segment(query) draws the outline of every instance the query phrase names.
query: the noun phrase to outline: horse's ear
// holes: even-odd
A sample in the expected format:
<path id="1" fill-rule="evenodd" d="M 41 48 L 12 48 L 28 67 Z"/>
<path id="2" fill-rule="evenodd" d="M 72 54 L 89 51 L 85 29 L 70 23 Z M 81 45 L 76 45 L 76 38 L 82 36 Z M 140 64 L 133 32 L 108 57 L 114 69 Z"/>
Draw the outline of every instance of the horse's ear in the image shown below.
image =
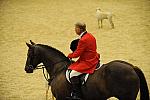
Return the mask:
<path id="1" fill-rule="evenodd" d="M 32 45 L 28 43 L 25 44 L 30 48 L 32 48 Z"/>
<path id="2" fill-rule="evenodd" d="M 33 46 L 34 45 L 37 43 L 34 43 L 31 39 L 30 42 Z"/>

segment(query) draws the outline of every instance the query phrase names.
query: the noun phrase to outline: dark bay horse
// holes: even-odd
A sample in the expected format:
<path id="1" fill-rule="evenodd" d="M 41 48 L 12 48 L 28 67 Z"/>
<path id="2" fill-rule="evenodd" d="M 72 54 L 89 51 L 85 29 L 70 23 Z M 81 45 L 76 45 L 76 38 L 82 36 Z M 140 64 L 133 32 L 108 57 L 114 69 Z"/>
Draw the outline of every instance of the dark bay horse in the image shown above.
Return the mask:
<path id="1" fill-rule="evenodd" d="M 108 100 L 106 99 L 113 96 L 121 100 L 136 100 L 137 95 L 140 88 L 140 100 L 149 100 L 149 93 L 147 83 L 144 75 L 142 71 L 137 67 L 124 61 L 116 60 L 115 60 L 101 66 L 100 69 L 95 71 L 95 73 L 90 75 L 86 83 L 81 87 L 82 95 L 83 100 Z M 25 67 L 25 71 L 28 73 L 33 73 L 33 70 L 36 69 L 36 68 L 39 63 L 43 63 L 45 67 L 51 78 L 51 90 L 56 100 L 65 100 L 66 97 L 70 96 L 71 91 L 71 87 L 70 83 L 66 80 L 65 73 L 67 69 L 67 68 L 71 63 L 71 62 L 63 53 L 56 49 L 52 47 L 45 45 L 40 44 L 36 44 L 30 40 L 31 44 L 27 43 L 26 43 L 29 48 L 28 51 L 27 59 Z"/>

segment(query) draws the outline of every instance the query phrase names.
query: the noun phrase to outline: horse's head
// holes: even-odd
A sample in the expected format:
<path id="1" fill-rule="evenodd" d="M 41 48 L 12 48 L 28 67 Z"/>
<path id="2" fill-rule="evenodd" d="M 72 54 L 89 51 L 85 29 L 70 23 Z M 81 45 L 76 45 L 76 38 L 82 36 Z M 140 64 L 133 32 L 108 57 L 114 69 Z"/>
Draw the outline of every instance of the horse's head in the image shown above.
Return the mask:
<path id="1" fill-rule="evenodd" d="M 40 62 L 41 64 L 41 58 L 39 54 L 40 54 L 38 48 L 35 43 L 30 40 L 31 44 L 27 43 L 25 44 L 27 45 L 29 49 L 28 48 L 27 59 L 25 67 L 25 71 L 28 73 L 33 73 L 33 71 L 37 66 Z"/>

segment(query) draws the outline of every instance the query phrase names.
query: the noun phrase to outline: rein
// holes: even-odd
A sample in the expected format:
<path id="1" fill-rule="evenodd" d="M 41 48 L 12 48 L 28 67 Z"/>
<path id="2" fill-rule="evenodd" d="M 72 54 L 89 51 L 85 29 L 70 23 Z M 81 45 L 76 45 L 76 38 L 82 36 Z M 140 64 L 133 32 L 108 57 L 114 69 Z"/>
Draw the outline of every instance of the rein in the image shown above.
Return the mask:
<path id="1" fill-rule="evenodd" d="M 51 76 L 49 80 L 48 77 L 49 77 L 48 74 L 49 76 L 48 71 L 46 76 L 44 69 L 45 69 L 45 66 L 43 65 L 39 65 L 34 69 L 42 69 L 43 71 L 43 75 L 45 79 L 48 83 L 48 85 L 50 85 L 52 81 L 56 76 L 56 75 L 66 68 L 67 68 L 67 64 L 65 64 L 64 67 L 61 67 L 63 68 L 54 73 L 54 75 L 52 75 L 52 78 Z M 68 60 L 65 59 L 54 63 L 53 64 L 54 67 L 55 65 Z"/>
<path id="2" fill-rule="evenodd" d="M 42 69 L 43 71 L 43 75 L 45 79 L 45 80 L 49 82 L 48 76 L 48 72 L 46 77 L 44 70 L 45 66 L 44 65 L 40 65 L 35 68 L 37 69 Z"/>

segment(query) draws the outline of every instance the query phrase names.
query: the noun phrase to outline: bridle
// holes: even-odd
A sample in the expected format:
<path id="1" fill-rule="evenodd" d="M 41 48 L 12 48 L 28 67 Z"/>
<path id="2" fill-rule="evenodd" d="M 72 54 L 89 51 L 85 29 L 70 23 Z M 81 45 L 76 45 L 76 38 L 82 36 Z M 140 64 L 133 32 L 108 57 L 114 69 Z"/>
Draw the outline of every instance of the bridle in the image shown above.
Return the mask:
<path id="1" fill-rule="evenodd" d="M 43 71 L 43 75 L 46 81 L 48 81 L 49 86 L 50 84 L 54 78 L 55 78 L 57 74 L 61 72 L 63 70 L 68 68 L 66 67 L 70 64 L 66 63 L 65 62 L 65 66 L 64 64 L 63 67 L 59 70 L 52 74 L 54 75 L 50 76 L 49 75 L 47 71 L 46 72 L 45 74 L 45 68 L 47 68 L 43 65 L 41 65 L 33 66 L 33 58 L 35 57 L 34 53 L 34 49 L 32 52 L 32 56 L 31 54 L 30 58 L 31 56 L 30 60 L 30 64 L 28 66 L 28 70 L 33 71 L 33 70 L 42 69 Z M 56 62 L 52 63 L 51 66 L 55 66 L 60 63 L 70 60 L 70 58 L 69 60 L 66 56 L 66 58 Z"/>

